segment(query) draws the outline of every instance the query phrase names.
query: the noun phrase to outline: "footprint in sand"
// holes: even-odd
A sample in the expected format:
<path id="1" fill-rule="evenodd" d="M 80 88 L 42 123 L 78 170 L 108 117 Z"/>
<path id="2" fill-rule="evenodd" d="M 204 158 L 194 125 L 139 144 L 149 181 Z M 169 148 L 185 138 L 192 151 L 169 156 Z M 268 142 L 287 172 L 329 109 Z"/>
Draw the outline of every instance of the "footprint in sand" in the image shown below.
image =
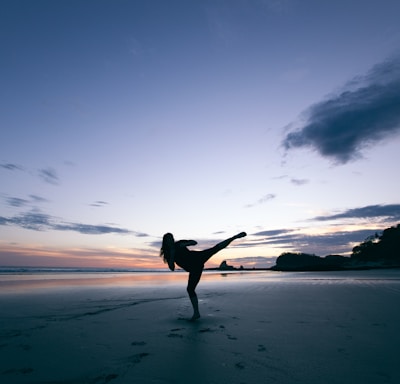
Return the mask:
<path id="1" fill-rule="evenodd" d="M 19 345 L 20 348 L 25 351 L 29 351 L 31 350 L 31 346 L 26 344 L 23 344 Z"/>
<path id="2" fill-rule="evenodd" d="M 235 368 L 242 370 L 246 367 L 245 366 L 242 362 L 239 362 L 235 364 Z"/>
<path id="3" fill-rule="evenodd" d="M 171 333 L 167 335 L 169 336 L 167 337 L 172 338 L 183 338 L 183 335 L 174 333 Z"/>
<path id="4" fill-rule="evenodd" d="M 130 344 L 133 346 L 142 346 L 146 345 L 146 342 L 142 341 L 134 341 Z"/>
<path id="5" fill-rule="evenodd" d="M 168 334 L 167 337 L 172 338 L 183 338 L 183 335 L 182 335 L 178 333 L 175 333 L 183 330 L 185 330 L 185 328 L 175 328 L 170 330 L 171 333 Z"/>
<path id="6" fill-rule="evenodd" d="M 130 361 L 133 365 L 140 363 L 144 357 L 149 356 L 149 353 L 141 353 L 131 356 Z"/>
<path id="7" fill-rule="evenodd" d="M 260 344 L 258 346 L 258 352 L 262 352 L 266 351 L 266 349 L 264 345 Z"/>
<path id="8" fill-rule="evenodd" d="M 2 374 L 13 374 L 17 373 L 18 374 L 22 374 L 24 375 L 32 373 L 34 370 L 31 368 L 22 368 L 18 369 L 10 369 L 2 372 Z"/>
<path id="9" fill-rule="evenodd" d="M 96 377 L 93 382 L 96 383 L 104 383 L 104 384 L 108 383 L 112 380 L 117 378 L 118 376 L 118 374 L 107 374 L 109 375 L 104 375 Z"/>

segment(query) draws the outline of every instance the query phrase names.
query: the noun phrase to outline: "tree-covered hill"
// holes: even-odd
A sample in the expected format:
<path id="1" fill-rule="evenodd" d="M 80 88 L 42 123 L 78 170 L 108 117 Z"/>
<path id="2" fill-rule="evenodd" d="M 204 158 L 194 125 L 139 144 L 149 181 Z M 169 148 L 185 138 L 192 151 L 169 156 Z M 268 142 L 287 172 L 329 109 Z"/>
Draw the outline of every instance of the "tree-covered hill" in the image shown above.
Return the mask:
<path id="1" fill-rule="evenodd" d="M 342 270 L 372 268 L 400 267 L 400 223 L 395 227 L 391 227 L 384 230 L 380 236 L 377 234 L 368 238 L 354 248 L 350 257 L 335 255 L 329 255 L 325 257 L 302 253 L 296 253 L 286 252 L 282 254 L 277 258 L 275 266 L 270 269 L 284 271 L 310 271 L 333 270 Z"/>
<path id="2" fill-rule="evenodd" d="M 363 263 L 377 262 L 389 265 L 400 265 L 400 223 L 395 227 L 391 227 L 384 230 L 381 236 L 376 235 L 368 238 L 358 246 L 354 247 L 352 251 L 351 260 L 359 263 Z"/>

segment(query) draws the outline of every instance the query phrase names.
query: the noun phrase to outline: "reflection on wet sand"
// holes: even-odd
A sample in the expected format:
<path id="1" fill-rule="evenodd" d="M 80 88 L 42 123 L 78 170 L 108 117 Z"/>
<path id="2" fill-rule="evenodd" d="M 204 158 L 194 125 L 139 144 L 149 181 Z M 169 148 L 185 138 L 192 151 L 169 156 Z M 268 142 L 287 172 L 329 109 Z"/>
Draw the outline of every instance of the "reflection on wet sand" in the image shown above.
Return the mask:
<path id="1" fill-rule="evenodd" d="M 24 293 L 52 289 L 66 289 L 82 287 L 122 287 L 151 286 L 168 285 L 177 283 L 185 285 L 187 280 L 187 274 L 183 272 L 176 272 L 172 273 L 164 272 L 131 272 L 125 273 L 121 272 L 115 273 L 70 273 L 37 273 L 15 274 L 0 274 L 0 294 L 15 293 Z M 205 272 L 203 280 L 214 281 L 230 276 L 234 278 L 234 274 L 221 273 L 217 272 Z"/>

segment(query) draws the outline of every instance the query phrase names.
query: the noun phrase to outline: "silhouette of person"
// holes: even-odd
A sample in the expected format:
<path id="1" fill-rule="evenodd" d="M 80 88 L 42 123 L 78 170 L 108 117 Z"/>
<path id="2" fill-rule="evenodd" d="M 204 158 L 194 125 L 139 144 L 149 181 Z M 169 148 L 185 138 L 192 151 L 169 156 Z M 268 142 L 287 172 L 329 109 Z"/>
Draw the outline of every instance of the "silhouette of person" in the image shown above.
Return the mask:
<path id="1" fill-rule="evenodd" d="M 228 246 L 232 241 L 246 236 L 246 232 L 242 232 L 217 244 L 213 247 L 202 251 L 194 251 L 187 248 L 189 246 L 197 245 L 197 242 L 193 240 L 185 240 L 175 241 L 173 235 L 169 233 L 164 234 L 161 248 L 160 255 L 171 271 L 175 271 L 175 263 L 189 273 L 187 290 L 193 309 L 193 315 L 191 319 L 193 321 L 201 317 L 200 316 L 198 305 L 198 299 L 195 290 L 200 280 L 204 268 L 204 264 L 215 254 Z"/>

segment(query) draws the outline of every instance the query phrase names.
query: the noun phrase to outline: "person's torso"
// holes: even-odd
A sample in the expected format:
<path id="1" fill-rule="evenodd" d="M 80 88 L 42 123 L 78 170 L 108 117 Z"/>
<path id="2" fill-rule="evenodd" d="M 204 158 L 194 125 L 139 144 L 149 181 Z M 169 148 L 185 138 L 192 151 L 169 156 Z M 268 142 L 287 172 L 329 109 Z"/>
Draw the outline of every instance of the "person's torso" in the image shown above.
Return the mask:
<path id="1" fill-rule="evenodd" d="M 187 249 L 187 247 L 179 244 L 180 243 L 179 241 L 175 243 L 175 251 L 174 260 L 177 265 L 187 271 L 191 270 L 190 259 L 190 250 Z"/>

